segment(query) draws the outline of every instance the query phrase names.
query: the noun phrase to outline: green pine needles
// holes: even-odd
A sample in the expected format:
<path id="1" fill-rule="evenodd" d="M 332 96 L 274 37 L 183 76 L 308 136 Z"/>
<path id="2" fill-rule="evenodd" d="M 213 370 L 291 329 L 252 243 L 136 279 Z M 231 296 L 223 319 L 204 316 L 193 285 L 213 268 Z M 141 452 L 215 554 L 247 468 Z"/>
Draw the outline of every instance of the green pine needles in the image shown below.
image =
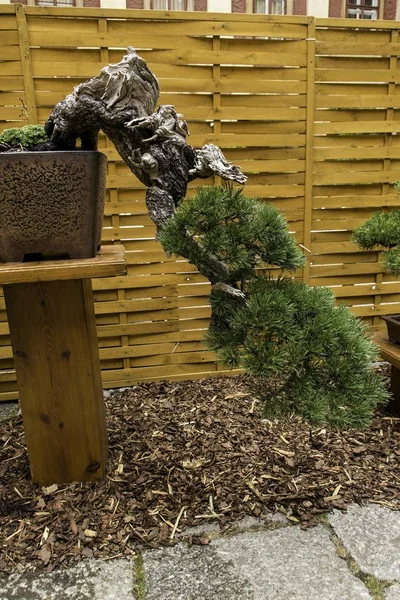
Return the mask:
<path id="1" fill-rule="evenodd" d="M 163 229 L 159 237 L 165 251 L 184 256 L 202 272 L 206 270 L 207 276 L 213 284 L 218 282 L 233 285 L 252 276 L 256 266 L 265 263 L 277 266 L 287 270 L 295 270 L 302 267 L 305 261 L 294 240 L 288 233 L 286 219 L 270 204 L 266 204 L 244 196 L 241 190 L 228 184 L 224 187 L 204 187 L 199 189 L 196 196 L 188 202 L 181 204 L 174 215 Z"/>
<path id="2" fill-rule="evenodd" d="M 354 241 L 364 250 L 372 250 L 379 247 L 385 248 L 383 255 L 383 266 L 384 270 L 396 276 L 400 276 L 400 209 L 395 209 L 388 212 L 376 212 L 373 216 L 354 231 L 353 236 Z"/>
<path id="3" fill-rule="evenodd" d="M 383 381 L 371 368 L 377 357 L 377 348 L 366 336 L 363 324 L 344 306 L 335 307 L 334 295 L 327 288 L 307 286 L 290 277 L 290 273 L 304 265 L 304 259 L 288 229 L 286 220 L 273 205 L 245 197 L 241 190 L 228 187 L 201 187 L 194 198 L 181 205 L 162 229 L 159 238 L 165 250 L 185 257 L 212 282 L 210 298 L 212 316 L 205 342 L 229 368 L 241 367 L 246 370 L 251 388 L 263 402 L 265 416 L 273 418 L 298 414 L 313 425 L 329 425 L 342 428 L 367 426 L 370 422 L 374 409 L 387 401 L 388 394 Z M 280 268 L 280 276 L 274 280 L 271 276 L 271 267 Z"/>

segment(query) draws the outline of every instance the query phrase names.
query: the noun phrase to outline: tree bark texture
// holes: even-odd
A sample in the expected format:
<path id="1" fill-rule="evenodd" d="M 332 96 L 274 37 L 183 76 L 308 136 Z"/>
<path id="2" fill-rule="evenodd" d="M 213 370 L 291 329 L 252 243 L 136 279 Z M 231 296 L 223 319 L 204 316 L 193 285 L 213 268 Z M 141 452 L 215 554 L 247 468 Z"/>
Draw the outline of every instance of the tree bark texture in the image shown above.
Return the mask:
<path id="1" fill-rule="evenodd" d="M 243 185 L 247 179 L 240 169 L 226 160 L 221 150 L 212 144 L 208 144 L 199 149 L 195 149 L 187 143 L 188 128 L 186 123 L 171 105 L 156 106 L 159 96 L 159 85 L 155 76 L 133 48 L 128 48 L 128 52 L 119 63 L 104 67 L 99 75 L 77 86 L 72 93 L 56 105 L 45 126 L 47 134 L 57 149 L 69 150 L 76 149 L 77 139 L 81 140 L 82 149 L 95 150 L 100 129 L 108 136 L 129 168 L 147 188 L 146 203 L 149 214 L 158 229 L 174 214 L 175 208 L 185 196 L 188 183 L 197 178 L 206 178 L 214 173 Z"/>

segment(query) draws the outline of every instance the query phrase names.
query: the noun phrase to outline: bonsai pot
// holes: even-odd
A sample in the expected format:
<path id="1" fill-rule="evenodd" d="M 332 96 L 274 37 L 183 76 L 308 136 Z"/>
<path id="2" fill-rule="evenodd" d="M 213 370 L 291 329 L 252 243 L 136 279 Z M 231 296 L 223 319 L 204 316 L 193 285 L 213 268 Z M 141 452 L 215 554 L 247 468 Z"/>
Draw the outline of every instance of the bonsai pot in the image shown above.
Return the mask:
<path id="1" fill-rule="evenodd" d="M 57 151 L 53 152 L 20 152 L 0 154 L 0 262 L 20 262 L 31 255 L 35 258 L 54 257 L 85 258 L 96 256 L 100 246 L 105 197 L 106 171 L 107 159 L 105 155 L 96 151 Z"/>
<path id="2" fill-rule="evenodd" d="M 400 314 L 384 316 L 381 317 L 386 322 L 389 340 L 394 343 L 400 344 Z"/>

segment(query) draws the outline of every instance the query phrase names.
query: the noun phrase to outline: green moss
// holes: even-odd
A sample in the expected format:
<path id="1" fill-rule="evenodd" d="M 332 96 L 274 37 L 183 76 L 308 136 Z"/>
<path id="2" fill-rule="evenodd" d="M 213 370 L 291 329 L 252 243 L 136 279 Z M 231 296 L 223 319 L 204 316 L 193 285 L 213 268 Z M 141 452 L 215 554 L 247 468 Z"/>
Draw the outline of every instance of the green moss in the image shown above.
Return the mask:
<path id="1" fill-rule="evenodd" d="M 385 600 L 385 591 L 393 582 L 378 579 L 372 575 L 364 573 L 360 568 L 349 552 L 348 552 L 339 538 L 334 532 L 332 528 L 329 525 L 331 540 L 335 547 L 337 553 L 339 557 L 346 561 L 348 567 L 352 574 L 365 584 L 373 600 Z"/>
<path id="2" fill-rule="evenodd" d="M 134 588 L 136 600 L 145 600 L 146 596 L 146 585 L 145 576 L 143 556 L 140 552 L 136 557 L 134 563 Z"/>
<path id="3" fill-rule="evenodd" d="M 368 589 L 371 595 L 374 600 L 385 600 L 385 591 L 391 584 L 391 582 L 380 580 L 371 575 L 361 574 L 360 578 Z"/>
<path id="4" fill-rule="evenodd" d="M 0 137 L 0 143 L 8 144 L 12 148 L 22 148 L 26 150 L 32 150 L 36 145 L 50 141 L 46 134 L 44 127 L 40 125 L 28 125 L 21 128 L 12 128 L 4 130 Z"/>

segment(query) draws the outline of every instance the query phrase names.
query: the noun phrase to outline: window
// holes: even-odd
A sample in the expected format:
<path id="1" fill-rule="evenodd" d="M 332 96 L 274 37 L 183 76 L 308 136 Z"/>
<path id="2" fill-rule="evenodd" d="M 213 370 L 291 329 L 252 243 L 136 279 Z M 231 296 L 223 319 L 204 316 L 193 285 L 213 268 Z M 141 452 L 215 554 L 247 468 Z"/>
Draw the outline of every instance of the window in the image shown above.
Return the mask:
<path id="1" fill-rule="evenodd" d="M 378 19 L 379 15 L 379 0 L 347 0 L 346 15 L 348 18 L 361 19 L 368 19 L 373 20 Z"/>
<path id="2" fill-rule="evenodd" d="M 47 6 L 52 7 L 56 6 L 61 7 L 71 7 L 76 6 L 75 0 L 35 0 L 35 5 L 38 6 Z"/>
<path id="3" fill-rule="evenodd" d="M 259 14 L 263 14 L 282 15 L 286 14 L 286 0 L 254 0 L 253 5 L 253 12 Z"/>
<path id="4" fill-rule="evenodd" d="M 153 0 L 153 4 L 152 8 L 156 10 L 160 10 L 171 11 L 175 10 L 182 11 L 194 11 L 194 0 Z"/>
<path id="5" fill-rule="evenodd" d="M 76 6 L 75 1 L 76 0 L 35 0 L 35 6 Z"/>

